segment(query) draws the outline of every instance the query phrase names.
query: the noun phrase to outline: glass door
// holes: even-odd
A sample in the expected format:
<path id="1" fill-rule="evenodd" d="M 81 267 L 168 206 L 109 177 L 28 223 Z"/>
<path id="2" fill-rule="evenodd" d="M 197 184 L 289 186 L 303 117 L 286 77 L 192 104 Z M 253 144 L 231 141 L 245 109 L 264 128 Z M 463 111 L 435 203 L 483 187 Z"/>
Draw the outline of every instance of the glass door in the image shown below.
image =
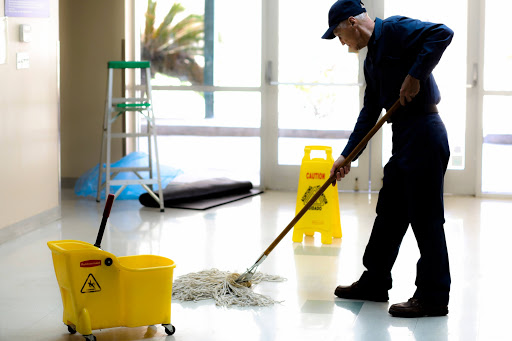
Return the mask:
<path id="1" fill-rule="evenodd" d="M 358 116 L 364 94 L 364 79 L 362 70 L 366 49 L 356 54 L 350 53 L 338 41 L 326 41 L 319 38 L 327 25 L 327 14 L 333 0 L 323 0 L 312 5 L 307 1 L 279 0 L 278 12 L 266 12 L 268 17 L 263 26 L 278 33 L 276 40 L 268 42 L 263 54 L 267 76 L 264 95 L 266 99 L 264 112 L 277 112 L 276 119 L 270 115 L 262 118 L 269 130 L 269 143 L 264 147 L 270 157 L 266 167 L 270 186 L 274 188 L 294 188 L 305 144 L 320 144 L 332 146 L 334 155 L 339 155 L 345 145 Z M 475 194 L 476 165 L 474 157 L 477 149 L 472 137 L 475 127 L 474 120 L 467 120 L 477 115 L 478 107 L 466 105 L 468 99 L 472 101 L 477 87 L 478 58 L 474 56 L 475 44 L 468 46 L 468 2 L 461 0 L 449 2 L 441 0 L 427 3 L 418 3 L 407 0 L 369 0 L 364 2 L 371 18 L 385 18 L 392 15 L 403 15 L 426 21 L 445 23 L 456 32 L 454 39 L 434 71 L 434 75 L 442 93 L 442 101 L 438 107 L 448 130 L 451 150 L 451 158 L 445 180 L 445 191 L 449 193 Z M 383 168 L 391 155 L 391 126 L 385 124 L 382 130 L 373 138 L 357 164 L 353 164 L 351 175 L 340 183 L 342 190 L 379 190 L 382 184 Z M 471 1 L 473 8 L 477 1 Z"/>
<path id="2" fill-rule="evenodd" d="M 274 40 L 267 41 L 266 56 L 266 95 L 268 112 L 277 114 L 269 114 L 267 121 L 270 134 L 268 143 L 269 157 L 266 182 L 269 187 L 287 189 L 297 188 L 299 171 L 305 146 L 312 145 L 328 146 L 332 148 L 334 160 L 340 155 L 347 141 L 359 113 L 363 86 L 359 70 L 361 61 L 365 57 L 355 53 L 351 53 L 337 41 L 320 39 L 327 27 L 327 14 L 333 0 L 309 1 L 279 0 L 277 12 L 270 13 L 263 27 L 274 27 L 278 33 Z M 339 183 L 342 189 L 368 189 L 368 154 L 364 154 L 357 162 L 352 164 L 351 176 Z M 320 153 L 311 157 L 324 157 L 325 153 Z M 274 2 L 267 1 L 269 11 Z"/>
<path id="3" fill-rule="evenodd" d="M 412 2 L 408 0 L 384 0 L 384 17 L 395 15 L 401 15 L 425 21 L 445 24 L 455 32 L 452 42 L 445 52 L 440 62 L 434 70 L 433 74 L 441 92 L 441 101 L 438 107 L 448 133 L 451 155 L 447 173 L 445 177 L 445 192 L 459 194 L 475 194 L 474 182 L 476 170 L 473 154 L 475 156 L 476 145 L 472 143 L 473 138 L 471 133 L 475 124 L 466 118 L 475 117 L 478 109 L 473 106 L 467 107 L 467 99 L 474 97 L 473 93 L 477 90 L 477 62 L 468 51 L 468 0 L 454 0 L 449 2 L 442 0 L 432 0 L 427 3 L 423 2 Z M 391 130 L 389 126 L 384 129 L 382 158 L 381 162 L 384 166 L 391 155 Z"/>
<path id="4" fill-rule="evenodd" d="M 503 42 L 504 30 L 504 23 L 508 21 L 508 15 L 512 10 L 512 3 L 508 0 L 485 1 L 485 9 L 481 14 L 483 24 L 481 28 L 484 32 L 483 37 L 483 88 L 481 92 L 482 105 L 481 152 L 481 194 L 512 195 L 512 179 L 510 171 L 510 159 L 512 155 L 512 84 L 509 79 L 512 74 L 512 45 Z"/>

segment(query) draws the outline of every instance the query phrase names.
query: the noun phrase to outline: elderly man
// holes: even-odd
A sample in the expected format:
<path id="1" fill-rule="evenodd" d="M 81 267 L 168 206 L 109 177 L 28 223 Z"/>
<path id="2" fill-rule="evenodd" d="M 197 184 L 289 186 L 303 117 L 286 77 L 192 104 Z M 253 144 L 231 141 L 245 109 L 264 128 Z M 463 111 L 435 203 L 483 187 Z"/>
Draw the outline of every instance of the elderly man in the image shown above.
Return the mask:
<path id="1" fill-rule="evenodd" d="M 344 160 L 375 124 L 383 108 L 388 110 L 398 98 L 403 106 L 392 118 L 393 144 L 392 155 L 384 169 L 383 187 L 380 191 L 376 210 L 377 214 L 362 262 L 366 269 L 358 280 L 349 286 L 338 286 L 334 294 L 341 298 L 388 302 L 388 291 L 392 286 L 391 270 L 398 254 L 403 238 L 410 224 L 416 238 L 421 256 L 417 264 L 416 290 L 412 298 L 406 302 L 391 305 L 389 312 L 392 316 L 406 317 L 443 316 L 447 314 L 451 280 L 444 228 L 443 182 L 450 154 L 446 130 L 436 107 L 440 100 L 440 93 L 432 73 L 453 36 L 453 32 L 444 25 L 420 21 L 400 16 L 371 20 L 367 14 L 363 4 L 358 0 L 340 0 L 332 5 L 328 16 L 329 28 L 321 38 L 328 39 L 338 38 L 340 42 L 353 50 L 368 49 L 364 65 L 366 85 L 364 104 L 347 145 L 332 167 L 331 176 L 335 173 L 338 181 L 350 172 L 350 165 L 338 169 Z"/>

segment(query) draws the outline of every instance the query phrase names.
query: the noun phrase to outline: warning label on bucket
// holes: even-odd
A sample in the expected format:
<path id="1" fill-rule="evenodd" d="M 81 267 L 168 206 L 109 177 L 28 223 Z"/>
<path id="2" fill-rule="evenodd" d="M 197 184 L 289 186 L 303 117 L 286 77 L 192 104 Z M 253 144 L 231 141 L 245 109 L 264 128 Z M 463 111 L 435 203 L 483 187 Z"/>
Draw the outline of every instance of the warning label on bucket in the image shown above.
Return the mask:
<path id="1" fill-rule="evenodd" d="M 312 198 L 315 193 L 319 190 L 320 186 L 314 186 L 316 187 L 309 186 L 308 188 L 301 199 L 304 205 Z M 328 203 L 326 196 L 322 193 L 320 196 L 309 209 L 310 210 L 322 210 L 322 207 Z"/>
<path id="2" fill-rule="evenodd" d="M 97 292 L 101 291 L 101 287 L 92 274 L 89 274 L 81 290 L 81 293 L 88 293 Z"/>

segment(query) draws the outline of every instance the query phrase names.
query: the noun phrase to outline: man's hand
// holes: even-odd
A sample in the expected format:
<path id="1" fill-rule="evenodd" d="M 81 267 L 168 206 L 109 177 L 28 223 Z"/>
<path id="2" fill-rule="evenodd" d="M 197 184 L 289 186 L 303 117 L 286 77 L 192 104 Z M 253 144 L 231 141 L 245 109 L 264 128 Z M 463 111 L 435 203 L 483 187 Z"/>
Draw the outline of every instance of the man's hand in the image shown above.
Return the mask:
<path id="1" fill-rule="evenodd" d="M 333 176 L 334 172 L 336 172 L 336 180 L 339 181 L 347 175 L 350 171 L 351 166 L 350 163 L 349 163 L 343 167 L 340 168 L 341 164 L 345 161 L 345 157 L 341 154 L 339 157 L 334 163 L 332 167 L 330 172 L 330 176 Z M 335 183 L 332 183 L 332 186 L 335 186 Z"/>
<path id="2" fill-rule="evenodd" d="M 402 106 L 409 102 L 419 93 L 420 89 L 420 81 L 417 79 L 409 75 L 407 75 L 401 87 L 400 92 L 400 102 Z"/>

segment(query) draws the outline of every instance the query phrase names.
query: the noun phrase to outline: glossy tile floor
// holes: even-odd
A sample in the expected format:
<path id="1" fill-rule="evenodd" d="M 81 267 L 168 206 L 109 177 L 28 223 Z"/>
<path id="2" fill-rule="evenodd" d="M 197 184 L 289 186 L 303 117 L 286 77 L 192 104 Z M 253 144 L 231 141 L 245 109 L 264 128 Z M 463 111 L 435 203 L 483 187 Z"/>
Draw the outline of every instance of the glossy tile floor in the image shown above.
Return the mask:
<path id="1" fill-rule="evenodd" d="M 510 310 L 512 306 L 510 264 L 512 257 L 512 200 L 486 199 L 446 196 L 446 231 L 453 280 L 449 316 L 412 319 L 393 318 L 386 312 L 390 304 L 407 300 L 414 292 L 415 264 L 419 255 L 413 235 L 409 229 L 393 271 L 394 281 L 389 304 L 343 300 L 334 297 L 333 290 L 339 284 L 351 284 L 363 270 L 361 260 L 375 214 L 376 194 L 342 193 L 340 199 L 343 239 L 334 241 L 332 245 L 321 245 L 319 235 L 307 237 L 303 243 L 292 243 L 290 232 L 259 268 L 262 272 L 284 276 L 288 281 L 281 283 L 262 283 L 254 289 L 284 302 L 269 308 L 224 308 L 215 306 L 211 300 L 198 303 L 172 301 L 172 324 L 177 328 L 174 336 L 167 336 L 162 326 L 94 330 L 98 340 L 260 340 L 359 340 L 379 341 L 396 340 L 438 341 L 451 340 L 511 340 Z M 163 255 L 177 262 L 173 277 L 210 268 L 240 272 L 249 267 L 293 218 L 295 209 L 295 193 L 268 191 L 261 195 L 204 211 L 168 209 L 163 214 L 156 210 L 141 207 L 137 201 L 115 201 L 101 248 L 118 256 L 145 254 Z M 94 243 L 100 223 L 104 202 L 97 204 L 94 200 L 75 197 L 70 190 L 63 190 L 62 219 L 16 239 L 0 244 L 0 340 L 84 340 L 80 334 L 69 335 L 62 321 L 62 303 L 47 242 L 52 240 L 73 239 Z"/>

